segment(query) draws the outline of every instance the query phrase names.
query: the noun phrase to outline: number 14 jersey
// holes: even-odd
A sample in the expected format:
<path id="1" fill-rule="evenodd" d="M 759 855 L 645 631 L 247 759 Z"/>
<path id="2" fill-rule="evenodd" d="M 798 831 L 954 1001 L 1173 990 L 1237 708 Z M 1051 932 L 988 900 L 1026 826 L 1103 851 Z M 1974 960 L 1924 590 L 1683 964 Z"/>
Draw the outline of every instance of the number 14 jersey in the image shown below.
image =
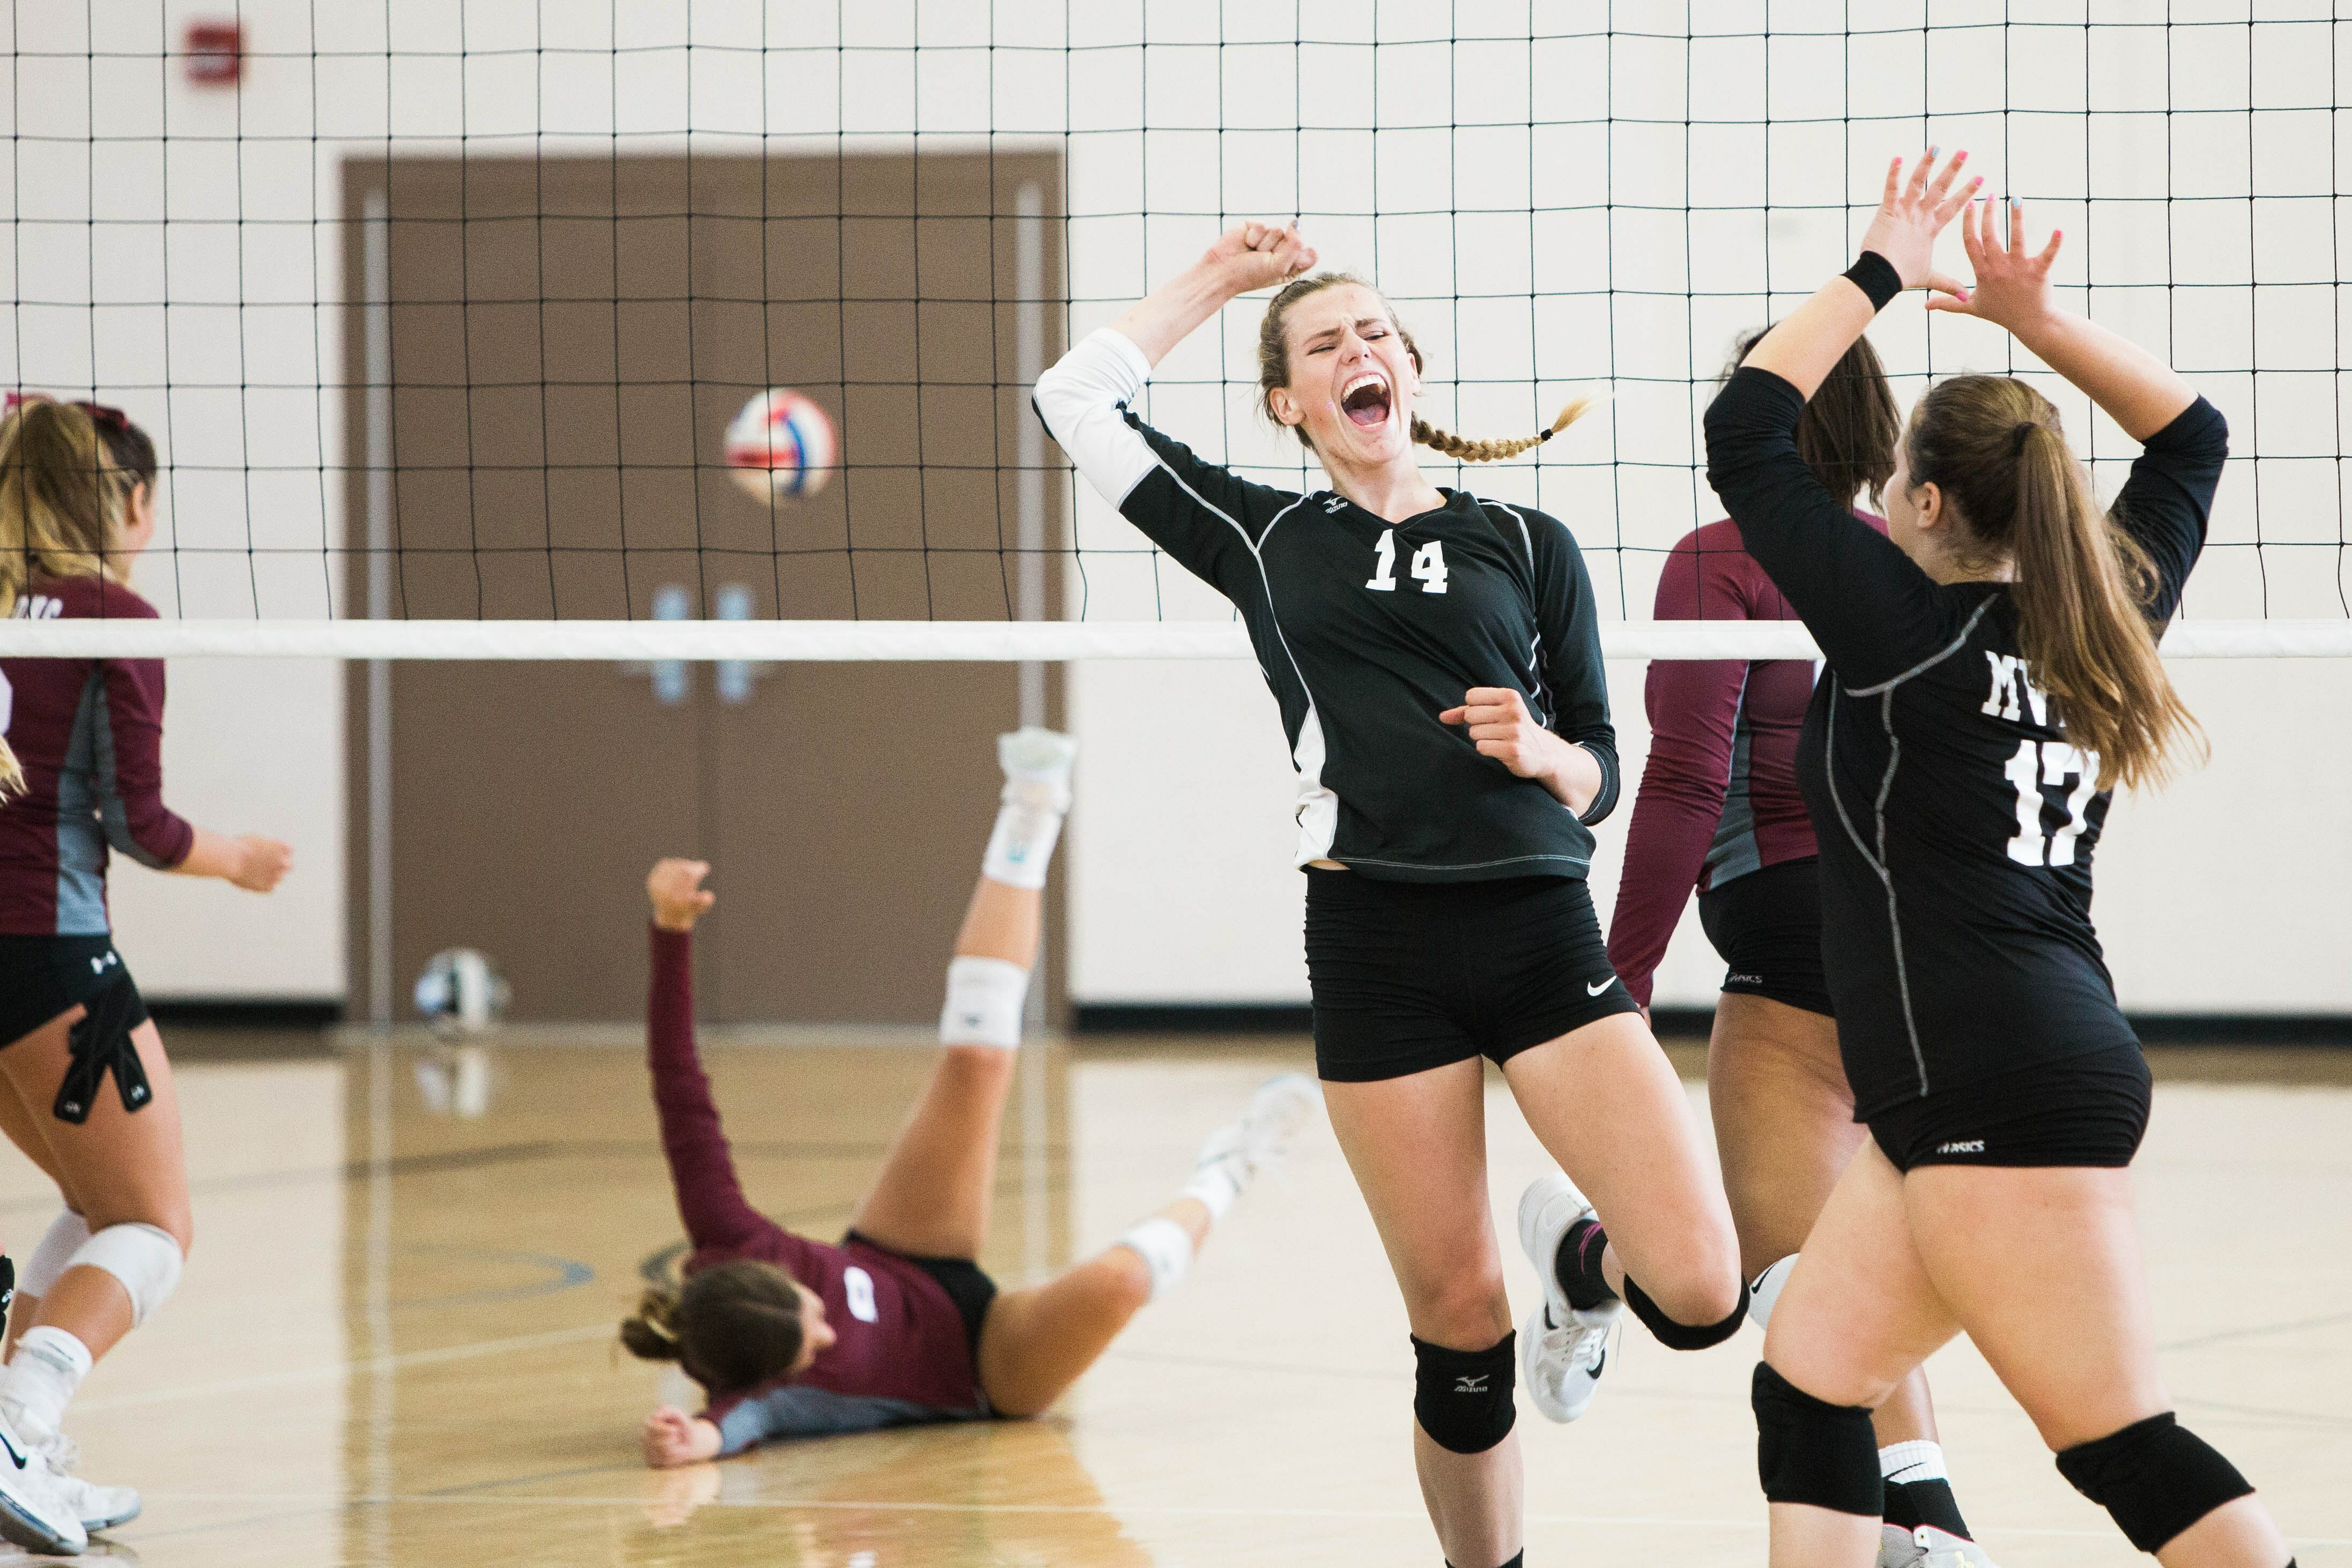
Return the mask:
<path id="1" fill-rule="evenodd" d="M 1706 416 L 1710 478 L 1756 557 L 1813 633 L 1827 658 L 1800 739 L 1796 772 L 1820 841 L 1824 962 L 1858 1116 L 2020 1068 L 2137 1043 L 2117 1004 L 2090 914 L 2093 855 L 2110 800 L 2096 786 L 2098 759 L 2068 742 L 2062 716 L 2025 674 L 2010 588 L 1995 581 L 1937 583 L 1830 496 L 1798 456 L 1792 435 L 1802 398 L 1781 378 L 1754 368 L 1739 370 Z M 2151 621 L 2168 622 L 2198 553 L 2228 448 L 2223 417 L 2201 398 L 2147 442 L 2113 507 L 2114 519 L 2147 549 L 2158 574 Z"/>
<path id="2" fill-rule="evenodd" d="M 1129 409 L 1150 368 L 1139 350 L 1118 332 L 1095 332 L 1037 381 L 1034 401 L 1041 417 L 1093 486 L 1167 553 L 1235 605 L 1280 711 L 1299 779 L 1297 864 L 1330 860 L 1373 877 L 1419 881 L 1474 881 L 1538 875 L 1584 877 L 1594 843 L 1590 830 L 1615 803 L 1618 770 L 1592 591 L 1580 551 L 1564 526 L 1542 513 L 1451 491 L 1443 507 L 1393 524 L 1328 491 L 1305 495 L 1246 481 L 1143 423 Z M 1539 784 L 1480 754 L 1465 727 L 1439 722 L 1474 686 L 1517 689 L 1538 723 L 1593 753 L 1602 770 L 1602 787 L 1580 821 Z"/>

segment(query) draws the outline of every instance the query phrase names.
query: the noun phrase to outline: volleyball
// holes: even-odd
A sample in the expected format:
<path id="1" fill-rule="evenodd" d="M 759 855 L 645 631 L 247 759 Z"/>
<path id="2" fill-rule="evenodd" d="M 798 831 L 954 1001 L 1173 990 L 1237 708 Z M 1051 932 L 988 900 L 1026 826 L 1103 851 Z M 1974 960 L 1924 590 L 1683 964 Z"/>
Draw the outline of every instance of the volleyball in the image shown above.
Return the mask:
<path id="1" fill-rule="evenodd" d="M 725 439 L 724 460 L 734 480 L 761 503 L 813 496 L 823 489 L 835 465 L 836 446 L 833 424 L 820 405 L 796 391 L 777 387 L 751 398 L 730 423 Z"/>

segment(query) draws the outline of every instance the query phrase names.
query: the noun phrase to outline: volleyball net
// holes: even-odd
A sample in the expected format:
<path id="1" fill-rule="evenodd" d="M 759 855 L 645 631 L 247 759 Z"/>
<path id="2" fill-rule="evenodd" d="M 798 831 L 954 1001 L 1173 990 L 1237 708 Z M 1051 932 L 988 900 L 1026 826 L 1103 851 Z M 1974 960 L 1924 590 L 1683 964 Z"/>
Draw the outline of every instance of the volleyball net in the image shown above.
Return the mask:
<path id="1" fill-rule="evenodd" d="M 1470 436 L 1528 434 L 1575 392 L 1607 392 L 1596 412 L 1528 458 L 1465 469 L 1426 453 L 1433 478 L 1560 517 L 1585 551 L 1615 656 L 1802 656 L 1801 628 L 1653 621 L 1656 580 L 1675 541 L 1721 512 L 1704 479 L 1698 421 L 1735 343 L 1846 266 L 1890 155 L 1967 146 L 1990 191 L 2022 198 L 2035 232 L 2064 228 L 2063 298 L 2168 356 L 2230 417 L 2234 455 L 2168 653 L 2352 655 L 2352 537 L 2346 523 L 2341 22 L 2288 20 L 2223 0 L 2168 18 L 2098 4 L 1335 6 L 1303 4 L 572 6 L 253 4 L 205 31 L 157 5 L 89 0 L 12 13 L 3 384 L 121 408 L 160 448 L 159 535 L 133 577 L 162 622 L 0 622 L 0 653 L 648 660 L 1246 658 L 1233 613 L 1075 479 L 1027 404 L 1038 371 L 1248 216 L 1299 221 L 1326 263 L 1375 278 L 1427 357 L 1423 413 Z M 1255 409 L 1257 303 L 1244 299 L 1166 359 L 1141 412 L 1201 454 L 1268 483 L 1314 489 L 1322 476 Z M 2013 370 L 2050 392 L 2108 496 L 2137 446 L 1992 327 L 1924 312 L 1910 299 L 1872 329 L 1903 402 L 1939 372 Z"/>

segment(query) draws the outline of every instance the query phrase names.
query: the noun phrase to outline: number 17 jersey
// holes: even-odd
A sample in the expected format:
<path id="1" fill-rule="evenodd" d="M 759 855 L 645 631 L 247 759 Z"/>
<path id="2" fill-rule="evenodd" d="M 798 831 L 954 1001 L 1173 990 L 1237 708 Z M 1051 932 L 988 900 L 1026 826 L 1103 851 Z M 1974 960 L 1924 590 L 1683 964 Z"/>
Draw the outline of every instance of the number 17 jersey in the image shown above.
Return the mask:
<path id="1" fill-rule="evenodd" d="M 1748 546 L 1821 643 L 1826 659 L 1799 743 L 1796 773 L 1820 841 L 1824 965 L 1858 1117 L 2017 1069 L 2137 1044 L 2117 1003 L 2091 916 L 2093 856 L 2110 801 L 2097 787 L 2098 758 L 2070 743 L 2062 715 L 2027 676 L 2010 586 L 1987 580 L 1939 584 L 1828 495 L 1797 455 L 1792 433 L 1803 400 L 1786 381 L 1754 368 L 1740 370 L 1706 415 L 1710 476 Z M 2114 519 L 2147 551 L 2158 578 L 2148 614 L 2159 627 L 2170 618 L 2197 555 L 2228 448 L 2223 417 L 2201 398 L 2147 441 L 2114 507 Z"/>

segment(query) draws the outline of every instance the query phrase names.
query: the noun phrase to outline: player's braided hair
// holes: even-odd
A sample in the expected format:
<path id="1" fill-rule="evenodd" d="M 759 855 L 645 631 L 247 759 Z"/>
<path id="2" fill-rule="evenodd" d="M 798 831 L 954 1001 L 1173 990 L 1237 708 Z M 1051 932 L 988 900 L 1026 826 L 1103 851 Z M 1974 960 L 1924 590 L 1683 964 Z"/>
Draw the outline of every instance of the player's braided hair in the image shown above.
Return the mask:
<path id="1" fill-rule="evenodd" d="M 1916 404 L 1904 438 L 1910 486 L 1937 485 L 1958 515 L 1959 552 L 1973 567 L 2013 563 L 2019 644 L 2032 681 L 2051 695 L 2074 746 L 2097 755 L 2100 787 L 2160 782 L 2169 773 L 2168 753 L 2184 745 L 2201 751 L 2202 733 L 2168 679 L 2146 613 L 2158 580 L 2139 543 L 2098 509 L 2086 471 L 2065 440 L 2057 407 L 2024 382 L 2003 376 L 1963 374 L 1935 384 Z"/>
<path id="2" fill-rule="evenodd" d="M 1289 312 L 1301 299 L 1331 287 L 1344 285 L 1363 287 L 1380 298 L 1417 371 L 1423 368 L 1423 358 L 1412 337 L 1384 296 L 1365 279 L 1345 271 L 1327 271 L 1298 277 L 1276 292 L 1262 320 L 1258 348 L 1261 411 L 1272 419 L 1270 392 L 1289 383 L 1286 325 Z M 1410 423 L 1411 439 L 1462 462 L 1490 462 L 1514 457 L 1549 440 L 1591 408 L 1597 399 L 1579 395 L 1565 405 L 1549 427 L 1528 438 L 1473 441 L 1439 429 L 1416 414 Z M 1304 424 L 1291 427 L 1302 445 L 1314 449 Z"/>
<path id="3" fill-rule="evenodd" d="M 721 1395 L 751 1388 L 788 1373 L 798 1361 L 805 1337 L 801 1297 L 790 1275 L 777 1265 L 754 1260 L 733 1260 L 694 1273 L 678 1288 L 654 1284 L 643 1293 L 636 1312 L 619 1324 L 620 1343 L 639 1359 L 676 1363 L 708 1389 Z"/>

